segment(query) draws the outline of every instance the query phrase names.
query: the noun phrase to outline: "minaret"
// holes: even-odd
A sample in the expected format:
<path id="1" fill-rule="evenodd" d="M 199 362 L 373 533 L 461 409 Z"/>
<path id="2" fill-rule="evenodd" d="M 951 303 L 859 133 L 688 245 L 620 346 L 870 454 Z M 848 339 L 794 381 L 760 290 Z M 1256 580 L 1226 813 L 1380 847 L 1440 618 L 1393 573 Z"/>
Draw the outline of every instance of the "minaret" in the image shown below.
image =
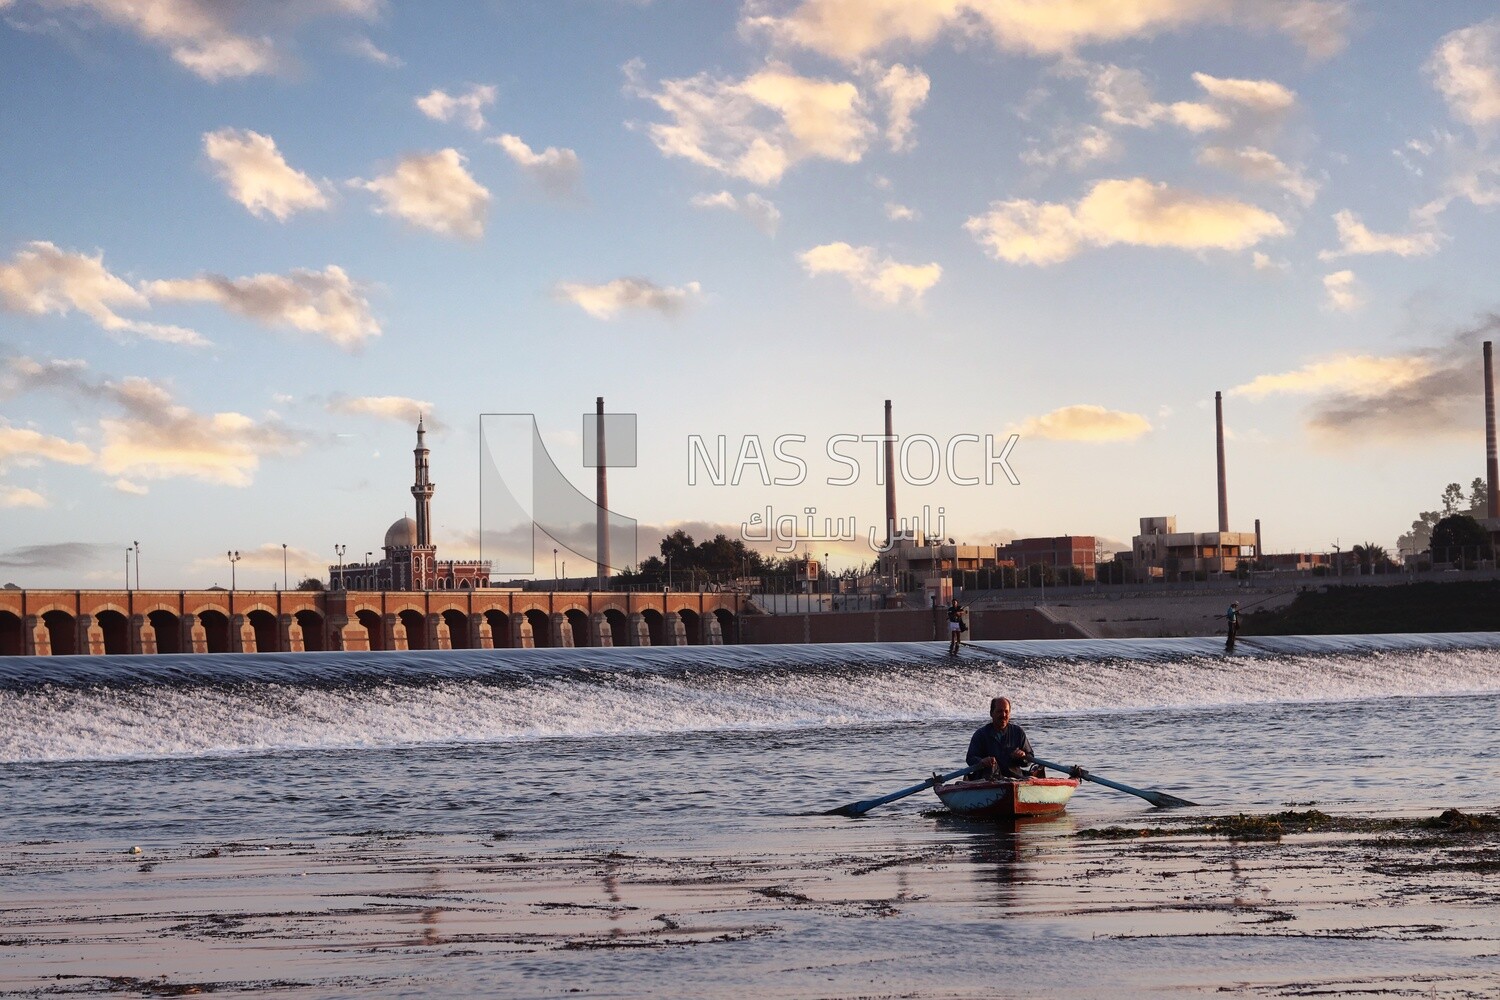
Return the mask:
<path id="1" fill-rule="evenodd" d="M 1218 529 L 1221 533 L 1229 531 L 1226 476 L 1222 395 L 1219 391 L 1215 395 L 1216 418 L 1217 460 L 1218 512 Z"/>
<path id="2" fill-rule="evenodd" d="M 894 546 L 897 533 L 897 518 L 895 477 L 895 451 L 892 415 L 892 402 L 888 398 L 884 404 L 885 428 L 884 455 L 886 524 L 887 528 L 886 543 L 888 549 Z"/>
<path id="3" fill-rule="evenodd" d="M 1483 361 L 1486 435 L 1487 515 L 1490 519 L 1500 518 L 1500 463 L 1497 459 L 1496 413 L 1492 341 L 1484 341 L 1483 346 Z"/>
<path id="4" fill-rule="evenodd" d="M 597 589 L 607 590 L 610 565 L 610 550 L 608 526 L 607 469 L 606 456 L 604 399 L 596 396 L 596 555 Z"/>
<path id="5" fill-rule="evenodd" d="M 419 421 L 417 431 L 417 445 L 414 450 L 415 462 L 415 479 L 411 492 L 416 501 L 417 548 L 426 548 L 431 546 L 430 503 L 436 486 L 430 481 L 429 452 L 424 439 L 425 434 L 422 416 L 419 412 Z"/>

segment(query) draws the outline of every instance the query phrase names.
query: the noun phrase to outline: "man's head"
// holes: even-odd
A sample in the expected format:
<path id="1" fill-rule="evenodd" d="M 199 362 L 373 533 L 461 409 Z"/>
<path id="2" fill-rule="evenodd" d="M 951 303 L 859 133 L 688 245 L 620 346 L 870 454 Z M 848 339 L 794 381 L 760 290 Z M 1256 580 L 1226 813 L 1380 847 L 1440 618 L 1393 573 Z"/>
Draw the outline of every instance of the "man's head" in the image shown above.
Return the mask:
<path id="1" fill-rule="evenodd" d="M 1237 601 L 1233 601 L 1230 606 L 1233 608 L 1238 608 L 1239 606 L 1239 602 Z"/>
<path id="2" fill-rule="evenodd" d="M 1007 726 L 1011 715 L 1011 704 L 1008 698 L 1002 697 L 996 697 L 991 700 L 990 707 L 990 718 L 998 729 Z"/>

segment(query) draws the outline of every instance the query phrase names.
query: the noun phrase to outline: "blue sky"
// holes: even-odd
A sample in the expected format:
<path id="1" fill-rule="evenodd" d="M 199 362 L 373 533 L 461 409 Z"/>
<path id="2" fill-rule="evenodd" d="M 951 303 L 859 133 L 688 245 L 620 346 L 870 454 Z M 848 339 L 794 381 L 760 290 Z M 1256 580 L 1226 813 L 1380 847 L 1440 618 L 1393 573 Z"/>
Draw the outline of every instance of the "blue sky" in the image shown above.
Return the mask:
<path id="1" fill-rule="evenodd" d="M 123 581 L 124 547 L 140 541 L 143 587 L 227 584 L 226 549 L 241 551 L 240 586 L 280 584 L 283 543 L 294 577 L 378 547 L 387 524 L 410 511 L 414 414 L 428 414 L 440 555 L 478 552 L 480 412 L 532 412 L 561 469 L 588 492 L 579 429 L 596 396 L 639 421 L 639 464 L 612 472 L 611 506 L 641 523 L 641 555 L 670 527 L 735 534 L 755 512 L 855 518 L 862 533 L 883 515 L 872 444 L 854 486 L 827 485 L 846 470 L 822 456 L 835 434 L 877 434 L 890 397 L 900 435 L 1020 437 L 1009 458 L 1020 484 L 899 486 L 902 514 L 943 507 L 945 534 L 971 542 L 1079 532 L 1127 545 L 1140 517 L 1175 513 L 1183 530 L 1215 528 L 1213 392 L 1225 393 L 1231 528 L 1262 526 L 1269 551 L 1387 545 L 1450 483 L 1484 475 L 1480 341 L 1495 338 L 1495 205 L 1500 202 L 1500 20 L 1492 3 L 1392 4 L 1335 0 L 747 0 L 743 3 L 601 0 L 418 4 L 361 0 L 289 0 L 273 5 L 180 0 L 0 0 L 0 142 L 0 579 L 28 586 L 113 586 Z M 689 436 L 771 446 L 788 433 L 809 469 L 800 485 L 690 483 Z M 870 558 L 858 544 L 811 542 L 838 566 Z M 960 445 L 955 479 L 983 474 L 978 447 Z M 538 573 L 550 577 L 552 541 L 542 539 Z"/>

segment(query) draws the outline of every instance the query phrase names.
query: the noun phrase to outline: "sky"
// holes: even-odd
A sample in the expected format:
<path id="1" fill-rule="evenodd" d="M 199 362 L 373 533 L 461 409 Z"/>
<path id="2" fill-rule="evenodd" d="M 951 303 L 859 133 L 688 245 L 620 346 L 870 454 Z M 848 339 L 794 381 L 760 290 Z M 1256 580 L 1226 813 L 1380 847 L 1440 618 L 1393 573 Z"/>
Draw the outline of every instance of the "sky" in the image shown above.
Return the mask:
<path id="1" fill-rule="evenodd" d="M 1395 543 L 1447 484 L 1484 476 L 1481 343 L 1500 332 L 1493 261 L 1500 259 L 1500 14 L 1492 0 L 1398 3 L 1327 0 L 506 0 L 422 3 L 393 0 L 0 0 L 0 581 L 27 587 L 122 587 L 169 588 L 277 586 L 376 553 L 390 523 L 411 513 L 415 418 L 426 415 L 440 558 L 490 558 L 505 548 L 480 480 L 484 456 L 517 443 L 480 414 L 528 414 L 564 477 L 591 496 L 582 430 L 598 396 L 635 423 L 633 464 L 610 469 L 610 508 L 637 523 L 637 558 L 652 554 L 666 530 L 735 536 L 796 516 L 799 538 L 765 545 L 830 556 L 835 571 L 868 561 L 884 515 L 877 447 L 887 398 L 907 461 L 898 474 L 898 511 L 961 543 L 1085 533 L 1126 549 L 1141 517 L 1176 516 L 1179 530 L 1216 529 L 1214 392 L 1223 392 L 1231 531 L 1261 530 L 1270 553 Z M 537 536 L 523 568 L 541 576 L 593 573 L 587 544 Z"/>

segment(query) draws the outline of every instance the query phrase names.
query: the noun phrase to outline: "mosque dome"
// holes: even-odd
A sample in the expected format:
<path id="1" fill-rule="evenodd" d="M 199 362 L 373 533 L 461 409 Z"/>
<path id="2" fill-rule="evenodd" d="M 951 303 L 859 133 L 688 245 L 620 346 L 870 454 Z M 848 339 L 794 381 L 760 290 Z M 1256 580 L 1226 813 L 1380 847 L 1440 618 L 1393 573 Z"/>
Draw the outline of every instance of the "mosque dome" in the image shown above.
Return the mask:
<path id="1" fill-rule="evenodd" d="M 392 524 L 385 535 L 384 545 L 385 549 L 400 548 L 411 548 L 417 546 L 417 526 L 415 521 L 408 517 L 403 517 Z"/>

